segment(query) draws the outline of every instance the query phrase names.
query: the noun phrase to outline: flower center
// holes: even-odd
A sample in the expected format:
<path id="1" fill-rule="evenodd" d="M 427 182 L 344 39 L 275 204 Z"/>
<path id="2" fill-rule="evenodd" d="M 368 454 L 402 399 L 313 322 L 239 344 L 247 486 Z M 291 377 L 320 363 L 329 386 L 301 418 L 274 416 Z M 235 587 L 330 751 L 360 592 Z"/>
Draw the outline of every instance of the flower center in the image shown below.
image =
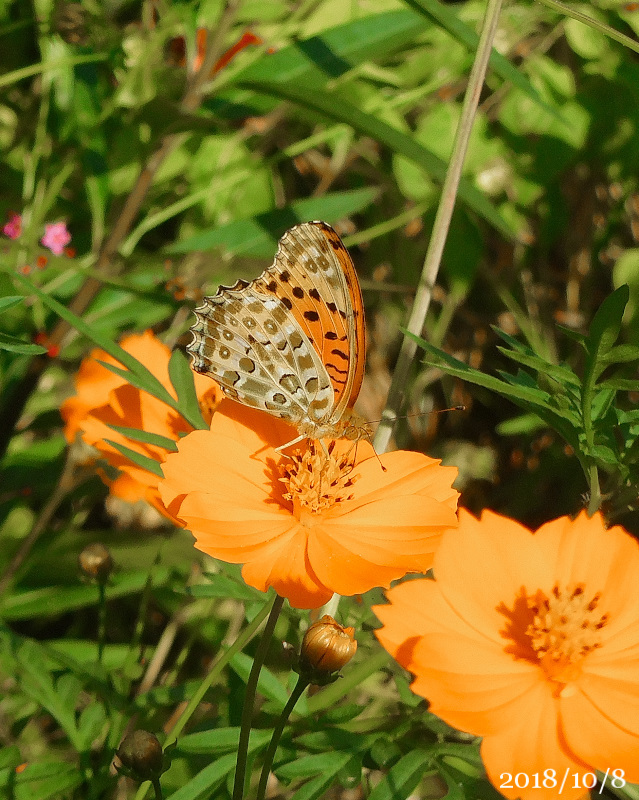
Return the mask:
<path id="1" fill-rule="evenodd" d="M 528 599 L 528 607 L 534 615 L 532 623 L 528 626 L 526 633 L 544 671 L 551 680 L 564 684 L 576 680 L 581 672 L 581 663 L 585 656 L 602 645 L 601 631 L 608 622 L 608 614 L 597 610 L 602 594 L 596 593 L 590 599 L 585 595 L 583 583 L 571 589 L 561 590 L 558 585 L 554 586 L 550 597 L 540 590 L 534 597 Z"/>
<path id="2" fill-rule="evenodd" d="M 282 475 L 279 479 L 287 489 L 283 497 L 292 502 L 294 514 L 302 524 L 313 524 L 317 516 L 326 512 L 335 506 L 353 497 L 349 490 L 359 476 L 352 473 L 353 465 L 347 455 L 335 455 L 335 441 L 330 442 L 327 451 L 315 441 L 311 440 L 308 447 L 303 453 L 295 452 L 288 458 L 282 468 Z"/>

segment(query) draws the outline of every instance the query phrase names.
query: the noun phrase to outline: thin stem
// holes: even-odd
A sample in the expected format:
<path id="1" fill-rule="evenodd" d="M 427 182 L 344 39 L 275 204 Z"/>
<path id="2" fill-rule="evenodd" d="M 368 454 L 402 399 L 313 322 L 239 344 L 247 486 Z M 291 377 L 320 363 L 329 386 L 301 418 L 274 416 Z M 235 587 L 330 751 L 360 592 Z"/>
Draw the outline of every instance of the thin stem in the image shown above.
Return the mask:
<path id="1" fill-rule="evenodd" d="M 587 513 L 590 518 L 600 508 L 602 500 L 601 491 L 597 466 L 593 462 L 590 466 L 588 478 L 590 490 L 590 498 Z"/>
<path id="2" fill-rule="evenodd" d="M 98 584 L 99 592 L 98 619 L 98 663 L 102 664 L 106 635 L 106 584 L 102 581 Z"/>
<path id="3" fill-rule="evenodd" d="M 483 84 L 501 9 L 502 0 L 488 0 L 483 26 L 474 63 L 470 75 L 449 166 L 446 175 L 430 241 L 411 314 L 407 327 L 408 331 L 419 336 L 423 328 L 430 302 L 453 212 L 464 160 L 477 107 Z M 418 345 L 406 335 L 403 341 L 383 417 L 375 436 L 374 445 L 377 452 L 385 452 L 388 446 L 394 422 L 400 412 L 410 369 Z"/>
<path id="4" fill-rule="evenodd" d="M 273 730 L 272 737 L 265 755 L 264 761 L 256 796 L 256 800 L 264 800 L 268 779 L 280 739 L 285 726 L 292 711 L 297 702 L 309 684 L 308 680 L 304 678 L 300 675 L 296 684 Z"/>
<path id="5" fill-rule="evenodd" d="M 639 52 L 639 42 L 625 35 L 604 23 L 585 14 L 567 4 L 564 3 L 559 0 L 538 0 L 543 4 L 572 18 L 596 30 L 627 47 L 635 52 Z"/>
<path id="6" fill-rule="evenodd" d="M 163 796 L 160 782 L 158 777 L 152 779 L 152 783 L 154 790 L 155 796 L 155 800 L 163 800 Z"/>
<path id="7" fill-rule="evenodd" d="M 35 522 L 29 534 L 24 540 L 0 579 L 0 594 L 6 590 L 39 538 L 46 529 L 58 508 L 67 495 L 85 478 L 85 473 L 75 477 L 75 455 L 69 451 L 61 475 L 55 488 Z"/>
<path id="8" fill-rule="evenodd" d="M 233 800 L 243 800 L 246 777 L 247 757 L 256 690 L 261 669 L 264 662 L 275 626 L 285 599 L 277 595 L 274 599 L 270 614 L 260 640 L 246 687 L 239 739 L 233 795 Z"/>
<path id="9" fill-rule="evenodd" d="M 166 742 L 171 743 L 179 737 L 209 688 L 236 653 L 240 652 L 251 639 L 270 611 L 272 611 L 266 603 L 263 608 L 239 635 L 233 644 L 223 651 L 213 665 L 173 727 L 167 731 Z M 151 783 L 147 781 L 140 786 L 134 800 L 144 800 Z"/>

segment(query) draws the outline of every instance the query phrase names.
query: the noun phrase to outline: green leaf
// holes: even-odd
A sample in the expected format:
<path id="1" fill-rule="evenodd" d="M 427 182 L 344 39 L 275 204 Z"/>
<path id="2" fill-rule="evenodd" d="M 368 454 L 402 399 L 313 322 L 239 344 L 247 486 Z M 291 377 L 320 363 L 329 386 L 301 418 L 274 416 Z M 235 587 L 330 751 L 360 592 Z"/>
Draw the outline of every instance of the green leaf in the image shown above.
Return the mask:
<path id="1" fill-rule="evenodd" d="M 97 605 L 99 601 L 99 591 L 97 586 L 87 585 L 68 587 L 55 585 L 9 594 L 5 593 L 0 599 L 0 618 L 7 620 L 44 619 L 81 608 Z M 130 573 L 123 575 L 112 575 L 107 590 L 107 598 L 112 599 L 137 594 L 143 590 L 149 578 L 149 569 L 139 572 Z M 164 567 L 154 567 L 151 576 L 153 587 L 163 586 L 168 583 L 172 575 L 171 571 Z"/>
<path id="2" fill-rule="evenodd" d="M 224 574 L 219 573 L 214 575 L 206 575 L 210 580 L 210 584 L 200 584 L 187 587 L 188 594 L 194 597 L 205 598 L 230 598 L 242 601 L 249 601 L 263 600 L 264 596 L 262 592 L 249 586 L 241 580 L 238 580 Z"/>
<path id="3" fill-rule="evenodd" d="M 639 347 L 627 344 L 613 346 L 606 354 L 602 354 L 601 361 L 607 365 L 618 363 L 627 363 L 633 361 L 639 361 Z"/>
<path id="4" fill-rule="evenodd" d="M 593 318 L 585 344 L 587 354 L 584 378 L 584 387 L 593 386 L 600 374 L 608 366 L 604 358 L 609 354 L 618 338 L 622 323 L 623 314 L 629 298 L 629 288 L 626 284 L 616 290 L 605 299 L 598 309 Z"/>
<path id="5" fill-rule="evenodd" d="M 143 455 L 121 444 L 115 442 L 106 438 L 104 441 L 109 444 L 133 463 L 145 470 L 163 479 L 163 473 L 159 462 L 152 458 Z"/>
<path id="6" fill-rule="evenodd" d="M 417 10 L 420 14 L 424 14 L 434 19 L 458 41 L 466 45 L 471 53 L 475 53 L 479 42 L 479 37 L 475 30 L 460 20 L 456 13 L 438 0 L 404 0 L 406 4 Z M 490 58 L 490 67 L 506 82 L 518 88 L 542 108 L 558 119 L 566 123 L 555 107 L 546 103 L 524 74 L 519 70 L 503 55 L 493 48 Z"/>
<path id="7" fill-rule="evenodd" d="M 195 754 L 214 755 L 237 751 L 240 727 L 229 727 L 197 732 L 183 736 L 179 740 L 175 751 Z M 251 731 L 249 749 L 256 750 L 269 744 L 272 734 L 271 730 L 259 730 L 255 729 Z"/>
<path id="8" fill-rule="evenodd" d="M 274 675 L 271 671 L 264 667 L 262 667 L 258 683 L 258 690 L 263 696 L 276 703 L 279 707 L 284 707 L 288 700 L 288 694 L 286 689 Z M 253 659 L 246 654 L 241 652 L 234 655 L 229 664 L 242 680 L 243 682 L 247 682 L 253 663 Z"/>
<path id="9" fill-rule="evenodd" d="M 345 192 L 328 194 L 318 198 L 313 198 L 292 202 L 290 205 L 248 218 L 235 220 L 225 225 L 221 225 L 211 230 L 195 235 L 166 248 L 168 253 L 182 253 L 219 247 L 230 253 L 237 255 L 272 258 L 275 252 L 278 239 L 289 228 L 297 223 L 315 219 L 321 219 L 331 223 L 343 217 L 362 210 L 373 202 L 378 193 L 376 189 L 365 188 Z"/>
<path id="10" fill-rule="evenodd" d="M 189 361 L 180 350 L 174 350 L 169 361 L 169 377 L 178 398 L 178 406 L 185 419 L 194 419 L 199 418 L 199 428 L 207 431 L 209 427 L 203 418 L 196 393 L 193 372 L 190 367 Z"/>
<path id="11" fill-rule="evenodd" d="M 447 167 L 442 160 L 410 136 L 382 121 L 377 114 L 365 112 L 354 106 L 346 92 L 331 91 L 318 87 L 316 91 L 297 84 L 283 85 L 276 81 L 242 81 L 246 87 L 269 93 L 279 98 L 288 100 L 302 107 L 315 112 L 329 119 L 350 125 L 355 130 L 362 134 L 370 136 L 396 153 L 400 154 L 413 161 L 427 173 L 443 183 Z M 458 194 L 459 198 L 505 236 L 510 239 L 514 239 L 516 234 L 504 220 L 494 207 L 474 185 L 462 178 L 459 185 Z"/>
<path id="12" fill-rule="evenodd" d="M 0 349 L 24 355 L 35 355 L 42 354 L 47 352 L 46 348 L 33 343 L 28 343 L 18 338 L 0 331 Z"/>
<path id="13" fill-rule="evenodd" d="M 20 679 L 20 687 L 26 694 L 51 714 L 65 732 L 71 743 L 79 753 L 82 748 L 82 742 L 76 727 L 75 714 L 75 704 L 77 697 L 77 692 L 70 692 L 64 690 L 64 680 L 54 683 L 51 673 L 47 669 L 45 655 L 40 645 L 30 640 L 23 640 L 16 649 L 14 655 Z M 66 675 L 62 678 L 73 679 L 79 691 L 79 682 L 70 675 Z"/>
<path id="14" fill-rule="evenodd" d="M 175 792 L 167 797 L 166 800 L 196 800 L 213 797 L 214 790 L 225 781 L 228 775 L 235 770 L 237 758 L 236 753 L 231 753 L 216 760 L 204 768 Z"/>
<path id="15" fill-rule="evenodd" d="M 429 26 L 424 18 L 405 8 L 366 16 L 329 29 L 288 46 L 275 53 L 268 54 L 233 76 L 233 84 L 240 85 L 267 79 L 283 84 L 311 87 L 339 77 L 368 59 L 378 59 L 412 41 Z"/>
<path id="16" fill-rule="evenodd" d="M 24 296 L 5 296 L 0 298 L 0 313 L 7 310 L 18 305 L 24 301 Z"/>
<path id="17" fill-rule="evenodd" d="M 30 764 L 18 775 L 14 775 L 11 783 L 13 790 L 11 796 L 14 800 L 58 800 L 62 797 L 68 797 L 72 795 L 75 788 L 83 783 L 83 774 L 76 764 L 56 762 Z"/>
<path id="18" fill-rule="evenodd" d="M 312 777 L 319 774 L 330 775 L 332 780 L 348 763 L 352 757 L 351 753 L 328 752 L 300 757 L 280 767 L 276 770 L 278 777 L 288 780 Z"/>
<path id="19" fill-rule="evenodd" d="M 419 750 L 413 750 L 397 762 L 369 795 L 368 800 L 395 800 L 409 797 L 417 786 L 424 775 L 431 768 L 432 754 Z"/>
<path id="20" fill-rule="evenodd" d="M 132 370 L 128 365 L 125 369 L 97 358 L 98 363 L 113 373 L 117 375 L 132 386 L 148 393 L 170 406 L 175 408 L 177 404 L 176 402 L 163 384 L 135 359 L 136 363 L 143 367 L 146 372 L 142 372 L 137 369 Z M 123 349 L 121 353 L 127 353 Z"/>
<path id="21" fill-rule="evenodd" d="M 137 388 L 142 388 L 169 405 L 175 408 L 177 404 L 163 384 L 140 362 L 112 341 L 107 335 L 103 334 L 94 326 L 89 325 L 70 311 L 63 305 L 45 292 L 24 276 L 18 274 L 13 277 L 22 283 L 29 292 L 35 294 L 43 303 L 91 341 L 125 366 L 126 370 L 118 370 L 105 362 L 101 363 L 130 382 L 135 378 Z"/>
<path id="22" fill-rule="evenodd" d="M 173 439 L 157 434 L 141 430 L 137 428 L 131 428 L 122 426 L 108 425 L 109 428 L 121 434 L 131 440 L 156 446 L 172 452 L 177 452 L 177 444 Z"/>
<path id="23" fill-rule="evenodd" d="M 506 398 L 527 412 L 536 414 L 561 435 L 571 446 L 578 448 L 578 433 L 581 421 L 568 402 L 560 403 L 562 395 L 550 395 L 537 387 L 533 388 L 519 385 L 512 385 L 507 382 L 473 369 L 463 362 L 456 359 L 420 338 L 406 332 L 411 337 L 431 356 L 424 359 L 424 363 L 440 368 L 446 373 L 490 390 Z"/>

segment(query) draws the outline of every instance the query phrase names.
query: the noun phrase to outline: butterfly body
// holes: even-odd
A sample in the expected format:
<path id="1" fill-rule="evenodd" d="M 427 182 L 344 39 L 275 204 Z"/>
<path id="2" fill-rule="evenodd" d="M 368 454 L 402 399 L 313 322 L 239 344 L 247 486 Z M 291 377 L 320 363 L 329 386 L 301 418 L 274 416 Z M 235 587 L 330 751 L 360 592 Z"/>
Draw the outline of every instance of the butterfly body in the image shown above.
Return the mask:
<path id="1" fill-rule="evenodd" d="M 293 424 L 302 438 L 346 438 L 356 440 L 369 435 L 369 431 L 352 409 L 362 383 L 365 352 L 365 331 L 362 298 L 356 273 L 349 255 L 336 232 L 324 222 L 311 222 L 295 226 L 281 238 L 274 263 L 252 282 L 238 281 L 233 287 L 220 287 L 215 296 L 204 298 L 204 305 L 196 309 L 197 322 L 192 326 L 193 340 L 189 346 L 193 369 L 214 379 L 228 397 L 249 406 L 262 409 Z"/>

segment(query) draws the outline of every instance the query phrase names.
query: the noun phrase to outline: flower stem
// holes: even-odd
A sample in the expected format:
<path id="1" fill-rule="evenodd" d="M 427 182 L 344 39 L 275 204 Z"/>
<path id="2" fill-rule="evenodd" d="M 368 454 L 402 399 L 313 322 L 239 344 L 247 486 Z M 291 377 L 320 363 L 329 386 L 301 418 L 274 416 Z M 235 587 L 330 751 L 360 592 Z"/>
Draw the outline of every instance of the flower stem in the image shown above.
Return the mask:
<path id="1" fill-rule="evenodd" d="M 488 0 L 481 35 L 464 98 L 461 115 L 453 146 L 451 158 L 446 175 L 429 244 L 409 321 L 406 327 L 409 332 L 419 336 L 422 331 L 432 294 L 432 290 L 437 276 L 453 212 L 465 156 L 497 26 L 502 0 Z M 383 453 L 387 449 L 394 423 L 400 411 L 410 368 L 418 346 L 413 339 L 405 336 L 403 340 L 383 417 L 375 435 L 374 446 L 377 453 Z"/>
<path id="2" fill-rule="evenodd" d="M 238 747 L 235 778 L 233 793 L 233 800 L 242 800 L 244 793 L 244 787 L 246 778 L 247 756 L 256 690 L 260 672 L 266 656 L 273 632 L 285 599 L 276 595 L 260 641 L 258 645 L 253 664 L 246 687 Z"/>
<path id="3" fill-rule="evenodd" d="M 98 585 L 99 591 L 98 616 L 98 654 L 97 659 L 99 664 L 102 664 L 106 635 L 106 584 L 101 580 Z"/>
<path id="4" fill-rule="evenodd" d="M 160 782 L 157 777 L 152 779 L 152 783 L 154 790 L 155 800 L 163 800 L 163 796 Z"/>
<path id="5" fill-rule="evenodd" d="M 300 675 L 296 684 L 273 730 L 272 737 L 265 755 L 264 761 L 256 796 L 256 800 L 264 800 L 268 779 L 272 765 L 283 730 L 294 707 L 301 696 L 309 684 L 308 680 L 304 678 Z"/>

